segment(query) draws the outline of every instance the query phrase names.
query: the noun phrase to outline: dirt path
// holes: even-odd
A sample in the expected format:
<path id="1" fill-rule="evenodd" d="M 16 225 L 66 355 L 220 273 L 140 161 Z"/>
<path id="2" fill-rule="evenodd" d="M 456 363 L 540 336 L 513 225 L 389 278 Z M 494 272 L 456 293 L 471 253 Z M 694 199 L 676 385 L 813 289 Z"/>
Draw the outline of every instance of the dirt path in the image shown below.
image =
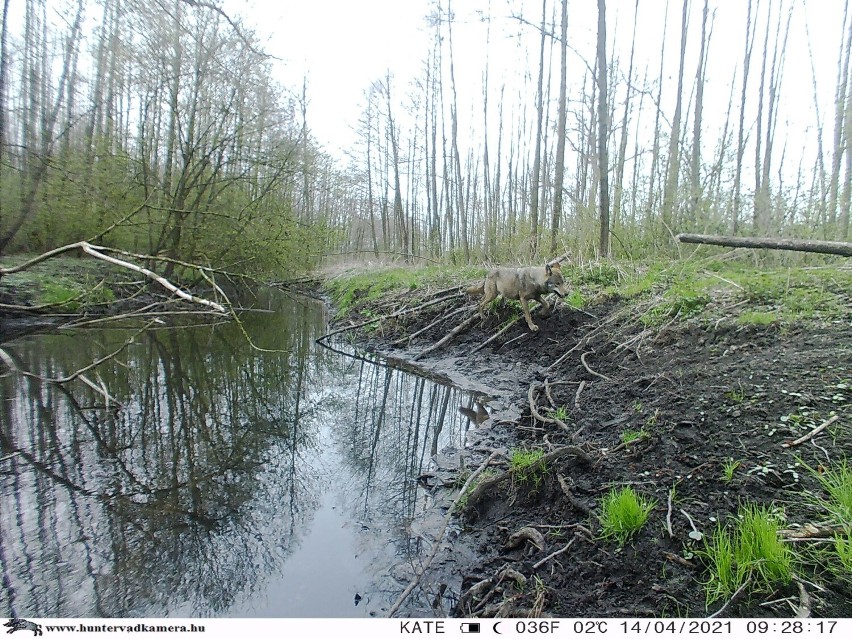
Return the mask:
<path id="1" fill-rule="evenodd" d="M 454 607 L 430 611 L 461 616 L 707 616 L 722 609 L 723 616 L 852 616 L 852 580 L 848 569 L 827 570 L 825 554 L 836 545 L 827 518 L 811 496 L 825 495 L 817 478 L 805 465 L 818 470 L 834 467 L 852 452 L 852 344 L 848 319 L 796 327 L 743 325 L 724 317 L 713 322 L 680 319 L 649 327 L 637 319 L 641 309 L 611 299 L 589 306 L 584 313 L 561 305 L 550 318 L 538 321 L 541 331 L 532 335 L 520 321 L 483 348 L 509 314 L 507 307 L 474 324 L 445 347 L 422 356 L 417 363 L 481 393 L 489 418 L 470 433 L 467 466 L 473 469 L 494 450 L 502 453 L 494 475 L 507 470 L 509 450 L 537 449 L 547 453 L 569 446 L 580 447 L 587 457 L 561 456 L 526 481 L 514 475 L 493 483 L 466 506 L 461 531 L 435 563 L 423 587 L 444 593 Z M 708 561 L 701 554 L 718 525 L 730 526 L 744 503 L 773 507 L 786 537 L 807 534 L 825 539 L 786 542 L 796 552 L 793 570 L 797 579 L 760 588 L 756 582 L 707 604 Z M 438 305 L 383 322 L 380 330 L 361 334 L 373 350 L 409 361 L 449 332 L 469 314 L 450 315 L 447 307 Z M 610 488 L 628 486 L 654 503 L 647 523 L 624 545 L 600 537 L 599 506 Z M 809 440 L 789 446 L 826 421 L 832 422 Z M 512 535 L 524 529 L 520 542 L 510 541 Z M 409 344 L 404 337 L 423 330 Z"/>

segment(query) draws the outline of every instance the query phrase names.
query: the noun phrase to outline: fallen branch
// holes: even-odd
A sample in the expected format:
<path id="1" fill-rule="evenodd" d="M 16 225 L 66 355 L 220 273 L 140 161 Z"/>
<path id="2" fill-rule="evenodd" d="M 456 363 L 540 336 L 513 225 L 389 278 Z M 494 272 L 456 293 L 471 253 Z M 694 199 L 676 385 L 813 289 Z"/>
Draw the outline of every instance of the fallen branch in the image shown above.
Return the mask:
<path id="1" fill-rule="evenodd" d="M 441 323 L 456 315 L 468 310 L 469 307 L 462 307 L 446 315 L 442 315 L 437 319 L 428 325 L 417 331 L 411 334 L 397 340 L 392 343 L 394 346 L 398 346 L 410 341 Z"/>
<path id="2" fill-rule="evenodd" d="M 533 570 L 536 570 L 554 558 L 568 551 L 575 541 L 576 541 L 577 537 L 575 536 L 563 547 L 552 553 L 546 557 L 540 560 L 533 565 Z"/>
<path id="3" fill-rule="evenodd" d="M 479 317 L 479 313 L 475 313 L 470 317 L 461 323 L 447 335 L 443 338 L 429 347 L 428 347 L 413 357 L 413 360 L 416 361 L 420 359 L 430 352 L 437 350 L 454 339 L 458 335 L 471 326 Z"/>
<path id="4" fill-rule="evenodd" d="M 852 243 L 844 242 L 775 238 L 751 238 L 727 236 L 717 236 L 683 233 L 676 236 L 677 240 L 684 243 L 708 244 L 741 248 L 753 248 L 797 251 L 839 255 L 848 257 L 852 257 Z"/>
<path id="5" fill-rule="evenodd" d="M 799 445 L 811 439 L 839 419 L 839 415 L 834 415 L 815 428 L 805 435 L 791 442 L 784 442 L 781 447 L 788 448 Z"/>
<path id="6" fill-rule="evenodd" d="M 835 526 L 825 526 L 821 527 L 811 524 L 806 524 L 802 529 L 785 529 L 779 531 L 779 540 L 786 542 L 828 541 L 833 541 L 837 535 L 843 534 L 846 530 L 843 526 L 839 525 Z"/>
<path id="7" fill-rule="evenodd" d="M 471 350 L 469 354 L 472 354 L 477 352 L 489 344 L 497 339 L 512 327 L 516 323 L 520 320 L 520 317 L 516 317 L 510 321 L 501 329 L 478 346 Z M 522 335 L 526 335 L 524 332 Z"/>
<path id="8" fill-rule="evenodd" d="M 441 542 L 448 527 L 449 523 L 461 500 L 473 482 L 490 464 L 496 457 L 498 453 L 492 452 L 486 460 L 470 475 L 465 483 L 459 491 L 445 517 L 442 528 L 436 539 L 432 552 L 424 563 L 415 573 L 415 576 L 388 612 L 387 617 L 390 618 L 395 614 L 417 585 L 424 574 L 434 560 L 441 546 Z"/>
<path id="9" fill-rule="evenodd" d="M 371 324 L 398 317 L 409 313 L 416 312 L 423 309 L 459 296 L 458 292 L 457 294 L 448 296 L 430 301 L 411 308 L 406 308 L 396 312 L 369 319 L 363 322 L 343 327 L 330 332 L 316 339 L 316 342 L 320 343 L 332 336 L 348 331 L 357 329 Z"/>
<path id="10" fill-rule="evenodd" d="M 674 488 L 671 488 L 668 494 L 666 522 L 667 530 L 670 538 L 674 538 L 674 535 L 672 527 L 672 521 L 671 517 L 672 513 L 672 504 L 674 492 Z"/>
<path id="11" fill-rule="evenodd" d="M 101 260 L 141 274 L 159 284 L 181 299 L 205 306 L 220 314 L 226 314 L 226 309 L 220 304 L 193 295 L 184 291 L 170 282 L 165 278 L 148 269 L 105 254 L 104 251 L 114 250 L 107 247 L 95 245 L 85 241 L 81 241 L 49 251 L 16 266 L 6 268 L 0 267 L 0 277 L 25 270 L 58 255 L 76 250 L 81 250 L 91 256 Z M 195 266 L 203 271 L 201 267 Z"/>

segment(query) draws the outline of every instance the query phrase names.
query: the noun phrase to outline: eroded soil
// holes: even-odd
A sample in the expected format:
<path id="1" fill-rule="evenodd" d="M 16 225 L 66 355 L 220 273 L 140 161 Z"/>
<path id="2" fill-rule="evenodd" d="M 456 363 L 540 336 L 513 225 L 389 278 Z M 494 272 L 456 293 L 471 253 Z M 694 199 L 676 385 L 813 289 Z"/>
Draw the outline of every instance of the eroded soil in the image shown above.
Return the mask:
<path id="1" fill-rule="evenodd" d="M 849 318 L 800 326 L 749 326 L 736 322 L 735 311 L 719 311 L 714 319 L 678 319 L 647 328 L 629 301 L 606 299 L 588 306 L 585 313 L 560 304 L 550 318 L 536 320 L 542 330 L 533 334 L 519 321 L 492 343 L 482 347 L 513 311 L 504 305 L 442 348 L 422 356 L 418 364 L 483 393 L 489 419 L 471 428 L 465 466 L 472 471 L 493 451 L 499 451 L 493 473 L 507 470 L 509 450 L 534 447 L 549 452 L 568 445 L 580 447 L 589 459 L 566 455 L 549 465 L 540 482 L 502 481 L 465 509 L 460 526 L 424 577 L 423 592 L 443 592 L 432 610 L 408 610 L 411 615 L 608 617 L 631 616 L 707 616 L 725 606 L 721 616 L 852 616 L 851 580 L 833 575 L 808 558 L 832 542 L 822 539 L 792 542 L 804 559 L 795 568 L 801 579 L 764 592 L 745 591 L 707 606 L 704 584 L 709 577 L 695 530 L 708 537 L 719 522 L 730 522 L 744 502 L 776 506 L 791 534 L 825 524 L 825 516 L 808 496 L 822 494 L 818 480 L 801 463 L 820 470 L 852 454 L 852 343 Z M 410 361 L 449 332 L 470 314 L 449 315 L 467 301 L 459 299 L 381 322 L 381 328 L 358 336 L 378 352 Z M 657 502 L 647 523 L 622 549 L 615 541 L 600 539 L 596 509 L 609 489 L 627 485 Z M 528 539 L 514 548 L 506 546 L 511 534 L 530 526 L 544 535 L 541 549 Z M 836 414 L 840 417 L 811 440 L 784 447 Z M 628 430 L 641 434 L 639 441 L 624 446 L 621 439 Z M 400 340 L 442 318 L 446 318 L 408 342 Z M 537 413 L 550 422 L 546 423 L 530 414 L 530 386 Z M 723 479 L 726 462 L 736 466 L 730 481 Z M 375 302 L 370 310 L 378 315 L 388 310 Z"/>

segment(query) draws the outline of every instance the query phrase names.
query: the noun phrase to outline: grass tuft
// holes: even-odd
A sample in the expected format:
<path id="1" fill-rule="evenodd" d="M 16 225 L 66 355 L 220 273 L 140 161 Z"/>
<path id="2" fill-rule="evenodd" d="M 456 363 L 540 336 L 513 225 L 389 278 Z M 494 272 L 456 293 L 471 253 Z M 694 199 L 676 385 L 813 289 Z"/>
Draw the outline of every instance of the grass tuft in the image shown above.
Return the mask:
<path id="1" fill-rule="evenodd" d="M 709 568 L 710 578 L 706 585 L 706 600 L 708 605 L 722 598 L 728 598 L 748 581 L 752 590 L 760 592 L 769 592 L 779 584 L 787 584 L 792 580 L 795 555 L 779 538 L 779 516 L 769 508 L 755 505 L 742 506 L 733 532 L 719 524 L 701 553 Z"/>
<path id="2" fill-rule="evenodd" d="M 656 504 L 655 500 L 645 498 L 637 494 L 633 488 L 628 486 L 620 489 L 613 488 L 603 499 L 598 516 L 602 529 L 601 538 L 614 538 L 622 547 L 628 539 L 642 528 Z"/>
<path id="3" fill-rule="evenodd" d="M 536 449 L 528 450 L 519 449 L 511 451 L 510 460 L 510 469 L 514 478 L 518 483 L 523 484 L 531 483 L 535 488 L 539 487 L 547 470 L 546 465 L 542 460 L 544 456 L 544 451 Z"/>

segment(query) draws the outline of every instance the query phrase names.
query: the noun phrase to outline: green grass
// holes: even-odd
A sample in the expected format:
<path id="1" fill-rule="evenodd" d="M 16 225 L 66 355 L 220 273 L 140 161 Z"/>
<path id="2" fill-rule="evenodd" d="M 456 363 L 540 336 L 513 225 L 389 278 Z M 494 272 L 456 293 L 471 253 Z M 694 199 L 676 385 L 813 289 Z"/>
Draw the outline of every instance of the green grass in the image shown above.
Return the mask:
<path id="1" fill-rule="evenodd" d="M 666 266 L 659 264 L 635 268 L 633 275 L 623 275 L 613 291 L 623 297 L 653 302 L 640 317 L 645 326 L 658 326 L 674 318 L 683 319 L 699 316 L 712 316 L 715 311 L 711 301 L 720 300 L 723 306 L 738 306 L 736 321 L 740 324 L 761 326 L 810 320 L 828 320 L 848 317 L 850 313 L 850 291 L 852 287 L 852 270 L 834 267 L 757 269 L 743 262 L 710 260 L 680 260 Z"/>
<path id="2" fill-rule="evenodd" d="M 852 578 L 852 532 L 847 531 L 844 535 L 836 535 L 833 547 L 834 553 L 837 559 L 837 564 L 831 561 L 827 562 L 830 568 L 838 575 L 848 580 Z"/>
<path id="3" fill-rule="evenodd" d="M 625 430 L 621 433 L 620 438 L 621 442 L 627 445 L 633 443 L 645 440 L 651 435 L 644 427 L 638 430 L 630 429 Z"/>
<path id="4" fill-rule="evenodd" d="M 743 325 L 765 326 L 775 324 L 779 318 L 777 313 L 772 311 L 762 311 L 748 310 L 741 313 L 737 318 L 737 323 Z"/>
<path id="5" fill-rule="evenodd" d="M 827 512 L 834 524 L 842 526 L 848 529 L 852 528 L 852 469 L 845 458 L 821 472 L 803 464 L 816 478 L 819 482 L 828 497 L 816 497 L 816 504 Z"/>
<path id="6" fill-rule="evenodd" d="M 339 316 L 344 316 L 350 312 L 356 304 L 378 300 L 385 296 L 396 292 L 415 291 L 422 289 L 448 287 L 476 281 L 486 273 L 484 269 L 476 267 L 427 266 L 429 267 L 384 267 L 361 271 L 348 272 L 326 280 L 325 285 L 327 290 L 331 295 Z"/>
<path id="7" fill-rule="evenodd" d="M 693 318 L 715 324 L 720 317 L 727 317 L 740 326 L 780 326 L 811 320 L 823 321 L 849 318 L 852 312 L 852 270 L 836 267 L 774 267 L 762 270 L 745 261 L 727 261 L 705 258 L 662 263 L 610 263 L 576 266 L 562 265 L 571 291 L 564 301 L 572 307 L 587 308 L 592 300 L 607 296 L 615 296 L 635 301 L 640 319 L 648 328 Z M 382 267 L 365 272 L 351 271 L 327 280 L 327 287 L 342 317 L 360 302 L 368 302 L 396 292 L 474 284 L 488 272 L 485 266 L 453 266 L 431 265 L 414 267 Z"/>
<path id="8" fill-rule="evenodd" d="M 605 539 L 614 538 L 620 546 L 624 546 L 628 539 L 642 528 L 656 504 L 655 500 L 648 499 L 636 493 L 636 491 L 630 486 L 619 489 L 612 488 L 603 499 L 597 516 L 601 526 L 601 537 Z"/>
<path id="9" fill-rule="evenodd" d="M 48 281 L 42 284 L 38 300 L 38 304 L 61 306 L 70 311 L 75 311 L 79 309 L 80 305 L 79 299 L 81 295 L 81 291 L 72 286 L 59 281 Z"/>
<path id="10" fill-rule="evenodd" d="M 544 451 L 537 449 L 518 449 L 511 451 L 509 460 L 511 472 L 515 481 L 521 484 L 532 484 L 535 488 L 539 487 L 547 470 L 546 465 L 542 460 L 544 456 Z"/>
<path id="11" fill-rule="evenodd" d="M 728 598 L 748 582 L 748 588 L 755 592 L 770 592 L 780 584 L 788 584 L 792 579 L 796 557 L 794 552 L 779 539 L 780 523 L 778 513 L 769 508 L 755 505 L 742 506 L 732 531 L 718 523 L 709 541 L 705 540 L 704 550 L 700 552 L 708 567 L 710 577 L 705 586 L 706 600 L 708 605 L 720 599 Z"/>
<path id="12" fill-rule="evenodd" d="M 722 469 L 722 478 L 726 483 L 730 483 L 733 479 L 735 473 L 737 469 L 741 464 L 740 460 L 735 460 L 732 458 L 730 458 L 724 462 Z"/>
<path id="13" fill-rule="evenodd" d="M 565 406 L 560 406 L 555 409 L 551 411 L 551 417 L 559 420 L 564 422 L 568 420 L 570 417 L 568 410 Z"/>

